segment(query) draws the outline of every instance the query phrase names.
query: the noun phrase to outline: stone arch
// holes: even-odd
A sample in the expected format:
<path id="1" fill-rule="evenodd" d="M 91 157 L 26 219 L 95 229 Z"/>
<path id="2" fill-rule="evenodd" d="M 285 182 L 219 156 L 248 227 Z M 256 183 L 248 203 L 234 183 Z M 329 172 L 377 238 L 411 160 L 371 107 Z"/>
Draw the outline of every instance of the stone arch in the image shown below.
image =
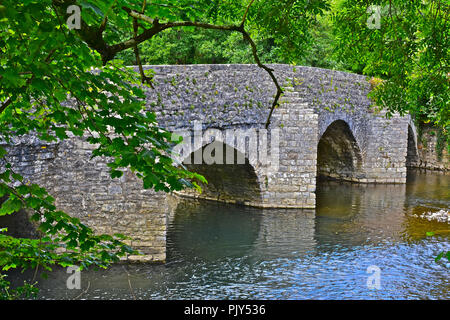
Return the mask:
<path id="1" fill-rule="evenodd" d="M 184 159 L 183 164 L 189 171 L 195 172 L 204 176 L 209 184 L 201 184 L 202 190 L 201 194 L 191 189 L 180 192 L 181 195 L 190 196 L 217 201 L 257 206 L 262 203 L 262 196 L 258 174 L 254 166 L 245 155 L 236 149 L 221 141 L 213 141 L 196 150 Z"/>
<path id="2" fill-rule="evenodd" d="M 340 120 L 336 120 L 329 125 L 321 137 L 318 144 L 317 171 L 318 178 L 329 178 L 338 180 L 357 181 L 360 176 L 362 164 L 362 155 L 357 142 L 347 122 Z"/>
<path id="3" fill-rule="evenodd" d="M 174 158 L 177 162 L 182 162 L 196 150 L 197 150 L 201 147 L 205 147 L 215 141 L 223 143 L 235 149 L 239 152 L 239 155 L 244 155 L 249 161 L 252 166 L 257 167 L 258 165 L 259 145 L 265 141 L 264 139 L 268 139 L 267 132 L 262 131 L 259 126 L 249 126 L 222 128 L 211 128 L 203 129 L 200 122 L 195 121 L 193 130 L 187 129 L 176 131 L 176 137 L 182 136 L 183 142 L 179 144 L 176 144 L 172 150 Z"/>
<path id="4" fill-rule="evenodd" d="M 417 137 L 415 129 L 413 125 L 409 123 L 408 128 L 408 132 L 407 149 L 406 162 L 406 166 L 407 168 L 418 167 L 419 163 L 419 157 L 418 152 L 417 141 L 416 137 Z"/>
<path id="5" fill-rule="evenodd" d="M 336 111 L 333 115 L 325 114 L 319 114 L 319 140 L 330 126 L 332 124 L 337 121 L 341 121 L 346 123 L 356 142 L 360 149 L 364 149 L 364 147 L 367 143 L 365 136 L 368 126 L 367 119 L 362 121 L 356 118 L 354 115 L 346 113 Z"/>

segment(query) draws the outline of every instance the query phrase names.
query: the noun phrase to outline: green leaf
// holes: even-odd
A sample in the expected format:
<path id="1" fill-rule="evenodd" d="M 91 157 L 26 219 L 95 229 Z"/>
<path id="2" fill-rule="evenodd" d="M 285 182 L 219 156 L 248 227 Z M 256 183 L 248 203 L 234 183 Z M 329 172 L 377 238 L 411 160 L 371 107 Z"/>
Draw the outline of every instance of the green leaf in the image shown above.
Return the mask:
<path id="1" fill-rule="evenodd" d="M 0 158 L 3 158 L 6 154 L 7 156 L 7 152 L 5 148 L 4 150 L 4 148 L 0 146 Z"/>
<path id="2" fill-rule="evenodd" d="M 435 259 L 435 262 L 437 262 L 444 256 L 444 252 L 442 252 L 440 253 L 439 254 Z"/>
<path id="3" fill-rule="evenodd" d="M 20 210 L 22 207 L 22 202 L 18 199 L 10 197 L 4 202 L 0 208 L 0 216 L 9 215 Z"/>
<path id="4" fill-rule="evenodd" d="M 118 178 L 122 177 L 123 173 L 122 171 L 118 170 L 112 170 L 110 173 L 110 175 L 112 179 L 117 178 Z"/>
<path id="5" fill-rule="evenodd" d="M 55 133 L 58 138 L 62 140 L 66 139 L 68 137 L 66 133 L 66 129 L 61 127 L 56 127 L 58 128 L 54 128 Z"/>
<path id="6" fill-rule="evenodd" d="M 13 178 L 18 181 L 22 182 L 23 180 L 23 176 L 22 176 L 19 174 L 13 173 L 11 174 L 12 178 Z"/>

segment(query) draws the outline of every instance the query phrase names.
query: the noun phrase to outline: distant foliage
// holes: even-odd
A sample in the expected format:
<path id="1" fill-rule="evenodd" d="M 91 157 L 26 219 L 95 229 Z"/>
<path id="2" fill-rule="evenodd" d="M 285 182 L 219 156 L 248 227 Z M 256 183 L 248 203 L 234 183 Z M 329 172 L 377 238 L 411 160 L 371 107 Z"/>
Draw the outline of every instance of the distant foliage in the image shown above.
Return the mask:
<path id="1" fill-rule="evenodd" d="M 191 64 L 229 64 L 238 63 L 251 64 L 255 63 L 252 54 L 251 49 L 241 35 L 234 33 L 224 33 L 213 30 L 198 30 L 189 28 L 174 30 L 167 30 L 156 36 L 149 41 L 143 43 L 140 47 L 141 59 L 143 64 L 158 65 Z M 276 53 L 278 49 L 274 46 L 273 39 L 265 40 L 255 40 L 261 60 L 265 63 L 279 63 Z M 132 49 L 128 49 L 117 56 L 124 60 L 125 64 L 132 65 L 136 64 L 135 57 Z"/>

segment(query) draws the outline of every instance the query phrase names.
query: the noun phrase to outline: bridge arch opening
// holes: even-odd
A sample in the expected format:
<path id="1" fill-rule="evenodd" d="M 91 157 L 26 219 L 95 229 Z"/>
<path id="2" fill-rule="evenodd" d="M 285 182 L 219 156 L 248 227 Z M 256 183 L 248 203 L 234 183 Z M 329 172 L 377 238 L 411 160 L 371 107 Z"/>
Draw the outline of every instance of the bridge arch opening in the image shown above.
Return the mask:
<path id="1" fill-rule="evenodd" d="M 361 152 L 356 140 L 348 124 L 342 120 L 337 120 L 330 124 L 320 139 L 318 144 L 317 175 L 318 179 L 327 179 L 349 181 L 356 181 L 361 170 L 362 160 Z"/>
<path id="2" fill-rule="evenodd" d="M 215 260 L 225 257 L 247 254 L 258 238 L 261 221 L 260 209 L 251 207 L 252 204 L 262 204 L 262 197 L 257 173 L 247 157 L 236 149 L 220 141 L 214 141 L 191 153 L 181 162 L 189 170 L 203 175 L 209 183 L 200 185 L 202 189 L 201 195 L 193 189 L 187 189 L 177 194 L 181 196 L 174 199 L 168 218 L 167 247 L 167 255 L 169 259 L 177 259 L 181 257 L 188 260 L 193 259 Z M 232 156 L 235 161 L 230 161 Z"/>
<path id="3" fill-rule="evenodd" d="M 407 168 L 411 168 L 418 167 L 419 163 L 419 159 L 418 152 L 417 143 L 413 129 L 410 124 L 409 126 L 408 124 L 408 136 L 407 147 L 406 166 Z"/>
<path id="4" fill-rule="evenodd" d="M 8 230 L 4 232 L 5 235 L 12 236 L 18 238 L 23 238 L 38 239 L 39 237 L 38 224 L 31 222 L 29 212 L 22 209 L 9 215 L 0 216 L 0 228 L 5 228 Z M 7 200 L 8 196 L 0 197 L 0 206 Z"/>
<path id="5" fill-rule="evenodd" d="M 250 163 L 248 158 L 243 154 L 234 148 L 220 141 L 214 141 L 191 153 L 183 162 L 188 170 L 203 175 L 209 183 L 200 185 L 203 190 L 201 194 L 192 190 L 183 191 L 183 195 L 195 196 L 200 198 L 224 202 L 249 205 L 262 203 L 262 196 L 258 177 L 254 167 Z"/>

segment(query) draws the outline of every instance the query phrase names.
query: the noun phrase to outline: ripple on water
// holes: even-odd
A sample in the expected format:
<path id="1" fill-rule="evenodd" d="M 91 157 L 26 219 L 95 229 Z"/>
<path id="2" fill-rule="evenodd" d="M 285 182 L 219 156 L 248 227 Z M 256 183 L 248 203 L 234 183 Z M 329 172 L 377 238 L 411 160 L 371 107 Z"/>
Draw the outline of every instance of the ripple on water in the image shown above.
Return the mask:
<path id="1" fill-rule="evenodd" d="M 450 177 L 417 174 L 410 175 L 407 185 L 383 185 L 325 184 L 317 189 L 318 208 L 314 211 L 296 210 L 263 210 L 205 202 L 182 212 L 177 212 L 168 231 L 168 263 L 163 265 L 116 266 L 107 271 L 86 271 L 82 273 L 82 287 L 84 291 L 90 283 L 90 289 L 83 294 L 65 291 L 66 272 L 61 269 L 51 274 L 48 280 L 41 283 L 41 298 L 73 298 L 77 296 L 87 299 L 314 299 L 450 299 L 450 270 L 445 261 L 437 263 L 433 260 L 439 252 L 450 249 L 450 238 L 448 233 L 443 232 L 434 237 L 427 237 L 425 232 L 448 230 L 448 225 L 413 217 L 424 210 L 448 209 L 450 205 Z M 367 288 L 367 268 L 373 265 L 380 268 L 380 291 Z"/>

